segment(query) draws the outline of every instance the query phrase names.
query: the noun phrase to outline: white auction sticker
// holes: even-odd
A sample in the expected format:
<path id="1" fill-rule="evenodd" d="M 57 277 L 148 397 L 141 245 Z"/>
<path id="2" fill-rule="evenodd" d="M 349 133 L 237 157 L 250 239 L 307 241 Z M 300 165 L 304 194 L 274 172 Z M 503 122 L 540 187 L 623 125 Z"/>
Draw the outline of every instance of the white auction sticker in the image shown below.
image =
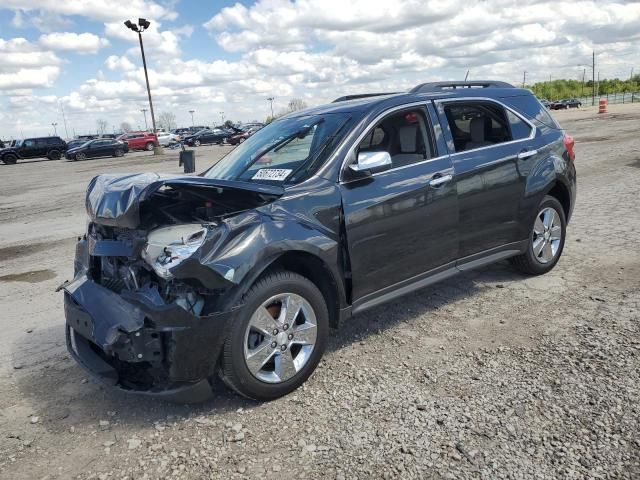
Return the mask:
<path id="1" fill-rule="evenodd" d="M 287 177 L 292 171 L 291 169 L 261 169 L 256 172 L 252 178 L 254 180 L 265 180 L 280 181 L 284 181 Z"/>

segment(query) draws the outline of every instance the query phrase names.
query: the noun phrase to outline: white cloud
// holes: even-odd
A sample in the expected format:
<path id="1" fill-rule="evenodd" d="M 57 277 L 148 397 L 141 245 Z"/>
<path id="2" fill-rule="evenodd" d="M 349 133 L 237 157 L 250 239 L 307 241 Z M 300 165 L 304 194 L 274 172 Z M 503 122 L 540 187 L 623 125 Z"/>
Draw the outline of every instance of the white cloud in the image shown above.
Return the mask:
<path id="1" fill-rule="evenodd" d="M 53 0 L 3 0 L 1 7 L 26 12 L 39 10 L 54 14 L 67 16 L 78 15 L 101 21 L 116 21 L 122 19 L 123 15 L 127 15 L 131 18 L 143 17 L 153 19 L 165 18 L 170 19 L 176 19 L 177 13 L 159 3 L 149 0 L 69 0 L 65 1 Z"/>
<path id="2" fill-rule="evenodd" d="M 151 20 L 151 28 L 143 35 L 156 111 L 172 110 L 183 123 L 190 124 L 189 109 L 195 109 L 200 123 L 214 123 L 218 111 L 225 111 L 228 118 L 250 120 L 268 115 L 267 97 L 276 96 L 276 111 L 293 96 L 305 98 L 309 105 L 322 103 L 343 94 L 371 91 L 400 91 L 424 81 L 463 78 L 468 69 L 472 78 L 489 77 L 519 83 L 524 69 L 530 81 L 545 80 L 550 74 L 555 78 L 577 78 L 583 74 L 578 64 L 589 63 L 595 48 L 602 77 L 627 76 L 631 66 L 640 71 L 640 56 L 636 46 L 640 40 L 640 3 L 620 0 L 452 0 L 444 3 L 433 0 L 352 0 L 259 0 L 252 4 L 237 3 L 216 13 L 214 7 L 198 6 L 200 13 L 212 9 L 204 26 L 209 38 L 197 38 L 203 48 L 194 51 L 184 48 L 185 39 L 200 32 L 189 25 L 174 25 L 173 1 L 156 0 L 70 0 L 62 5 L 50 0 L 4 0 L 15 11 L 13 23 L 31 27 L 34 17 L 80 23 L 73 15 L 81 15 L 104 23 L 104 33 L 82 46 L 98 51 L 101 35 L 109 39 L 117 51 L 105 53 L 102 62 L 58 99 L 78 125 L 94 125 L 98 113 L 117 126 L 122 121 L 143 122 L 138 110 L 146 105 L 146 90 L 137 36 L 123 25 L 122 11 L 134 20 L 138 14 Z M 51 43 L 14 39 L 0 42 L 0 72 L 6 91 L 24 90 L 19 114 L 37 123 L 38 110 L 24 107 L 47 93 L 40 89 L 56 84 L 65 52 Z M 226 51 L 224 59 L 212 59 L 206 41 L 220 45 Z M 54 32 L 72 32 L 71 27 L 55 28 Z M 43 20 L 39 29 L 50 23 Z"/>
<path id="3" fill-rule="evenodd" d="M 109 40 L 90 33 L 57 32 L 40 36 L 39 43 L 43 46 L 53 50 L 70 51 L 81 54 L 94 54 L 100 49 L 109 45 Z"/>
<path id="4" fill-rule="evenodd" d="M 116 71 L 127 72 L 135 70 L 135 66 L 128 58 L 124 56 L 120 57 L 115 55 L 111 55 L 106 59 L 105 64 L 108 69 Z"/>

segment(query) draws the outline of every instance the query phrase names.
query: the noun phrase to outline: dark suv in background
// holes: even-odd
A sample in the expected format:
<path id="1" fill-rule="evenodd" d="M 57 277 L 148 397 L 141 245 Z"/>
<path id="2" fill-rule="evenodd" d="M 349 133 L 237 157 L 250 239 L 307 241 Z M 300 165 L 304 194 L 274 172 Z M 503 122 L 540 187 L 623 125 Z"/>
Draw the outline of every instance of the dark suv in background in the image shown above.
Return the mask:
<path id="1" fill-rule="evenodd" d="M 346 96 L 329 104 L 289 114 L 261 129 L 200 176 L 102 175 L 91 180 L 86 196 L 89 227 L 76 246 L 75 279 L 63 284 L 68 348 L 72 356 L 100 380 L 123 390 L 185 400 L 210 394 L 212 381 L 219 375 L 227 385 L 249 398 L 268 400 L 287 394 L 302 384 L 316 368 L 327 343 L 329 329 L 368 309 L 467 270 L 509 258 L 520 271 L 535 275 L 548 273 L 560 259 L 576 194 L 573 142 L 531 92 L 498 81 L 420 84 L 407 93 Z"/>
<path id="2" fill-rule="evenodd" d="M 51 160 L 56 160 L 61 158 L 66 151 L 67 146 L 64 140 L 56 136 L 46 137 L 27 138 L 11 147 L 5 148 L 0 150 L 0 159 L 6 164 L 15 164 L 19 159 L 40 158 L 47 158 Z"/>

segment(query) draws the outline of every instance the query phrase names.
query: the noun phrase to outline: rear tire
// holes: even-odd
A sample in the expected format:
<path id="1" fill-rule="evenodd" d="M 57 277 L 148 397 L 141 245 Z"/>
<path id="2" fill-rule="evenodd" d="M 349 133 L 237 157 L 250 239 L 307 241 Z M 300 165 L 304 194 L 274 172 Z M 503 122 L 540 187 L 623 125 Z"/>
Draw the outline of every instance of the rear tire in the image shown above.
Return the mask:
<path id="1" fill-rule="evenodd" d="M 328 310 L 323 296 L 317 287 L 307 278 L 289 271 L 280 271 L 269 274 L 258 280 L 243 297 L 243 305 L 231 327 L 224 344 L 222 366 L 222 377 L 226 384 L 240 394 L 252 399 L 264 401 L 271 400 L 288 394 L 303 384 L 316 368 L 325 350 L 329 331 Z"/>
<path id="2" fill-rule="evenodd" d="M 554 197 L 547 195 L 543 199 L 538 208 L 532 227 L 527 246 L 527 252 L 512 258 L 511 262 L 517 269 L 526 274 L 533 275 L 540 275 L 551 271 L 560 258 L 564 246 L 566 234 L 566 220 L 563 208 L 559 201 Z"/>
<path id="3" fill-rule="evenodd" d="M 117 157 L 121 157 L 125 154 L 124 153 L 122 149 L 116 149 L 114 153 L 114 156 Z"/>
<path id="4" fill-rule="evenodd" d="M 48 152 L 47 157 L 50 160 L 59 160 L 61 157 L 61 153 L 57 150 L 52 150 Z"/>
<path id="5" fill-rule="evenodd" d="M 3 164 L 4 163 L 10 165 L 16 164 L 18 159 L 17 155 L 10 153 L 6 154 L 2 157 Z"/>

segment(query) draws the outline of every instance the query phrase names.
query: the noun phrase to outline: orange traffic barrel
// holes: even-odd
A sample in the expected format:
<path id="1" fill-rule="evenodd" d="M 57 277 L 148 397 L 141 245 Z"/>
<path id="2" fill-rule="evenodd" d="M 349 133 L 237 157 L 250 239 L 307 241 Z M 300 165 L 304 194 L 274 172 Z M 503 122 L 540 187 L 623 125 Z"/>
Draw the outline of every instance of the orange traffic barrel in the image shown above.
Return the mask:
<path id="1" fill-rule="evenodd" d="M 607 101 L 605 98 L 601 98 L 599 101 L 599 109 L 598 113 L 607 113 Z"/>

